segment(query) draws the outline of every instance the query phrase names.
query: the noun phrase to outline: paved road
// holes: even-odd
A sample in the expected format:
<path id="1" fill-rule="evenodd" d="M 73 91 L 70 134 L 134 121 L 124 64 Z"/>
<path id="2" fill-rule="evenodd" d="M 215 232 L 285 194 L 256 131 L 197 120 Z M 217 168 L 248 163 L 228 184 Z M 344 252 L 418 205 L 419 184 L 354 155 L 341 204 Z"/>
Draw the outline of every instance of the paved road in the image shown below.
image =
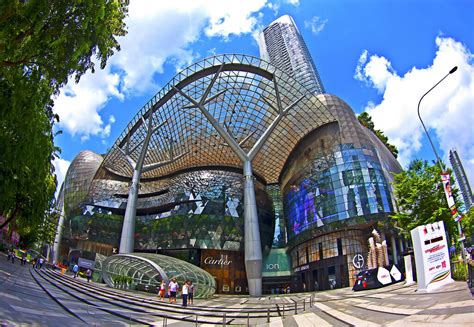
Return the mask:
<path id="1" fill-rule="evenodd" d="M 19 260 L 15 260 L 15 263 L 7 262 L 6 255 L 0 255 L 0 324 L 7 325 L 32 324 L 48 326 L 63 326 L 81 324 L 82 322 L 70 314 L 54 301 L 47 294 L 33 279 L 30 273 L 31 265 L 21 266 Z"/>
<path id="2" fill-rule="evenodd" d="M 249 321 L 252 325 L 263 326 L 401 326 L 474 326 L 474 301 L 466 283 L 457 282 L 447 285 L 435 293 L 418 293 L 415 286 L 405 286 L 401 283 L 377 290 L 354 292 L 348 288 L 322 292 L 251 298 L 243 296 L 220 296 L 205 300 L 197 300 L 192 309 L 195 314 L 207 309 L 231 311 L 270 307 L 291 308 L 298 302 L 298 315 L 289 315 L 294 310 L 287 310 L 284 317 L 272 317 L 269 324 L 266 318 L 260 318 Z M 28 266 L 21 266 L 17 260 L 14 265 L 6 261 L 6 256 L 0 254 L 0 325 L 80 326 L 93 325 L 125 325 L 129 322 L 108 313 L 87 305 L 48 283 Z M 169 326 L 193 326 L 196 324 L 167 320 Z M 143 293 L 134 293 L 134 295 L 156 302 L 156 296 Z M 174 306 L 177 315 L 190 315 L 181 311 L 181 306 Z M 79 281 L 62 276 L 67 284 Z M 62 305 L 54 301 L 48 293 L 52 294 Z M 162 320 L 158 319 L 155 325 L 163 325 Z M 116 290 L 124 297 L 124 291 Z M 40 280 L 40 287 L 34 279 Z M 94 283 L 98 288 L 103 286 Z M 111 291 L 108 287 L 103 291 Z M 245 323 L 244 319 L 238 323 Z"/>

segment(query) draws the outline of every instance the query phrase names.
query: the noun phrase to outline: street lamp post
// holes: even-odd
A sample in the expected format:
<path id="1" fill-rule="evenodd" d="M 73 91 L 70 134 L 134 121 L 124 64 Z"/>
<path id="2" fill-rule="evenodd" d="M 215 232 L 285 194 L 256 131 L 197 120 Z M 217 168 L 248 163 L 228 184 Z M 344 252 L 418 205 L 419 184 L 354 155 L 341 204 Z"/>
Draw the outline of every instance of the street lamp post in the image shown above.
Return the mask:
<path id="1" fill-rule="evenodd" d="M 458 67 L 456 66 L 455 66 L 440 80 L 423 95 L 420 99 L 418 105 L 417 111 L 419 119 L 423 127 L 424 131 L 427 136 L 433 150 L 435 154 L 437 162 L 439 166 L 441 173 L 444 171 L 439 157 L 434 145 L 428 132 L 421 117 L 420 112 L 420 106 L 422 99 L 452 73 L 456 71 Z M 465 261 L 464 241 L 461 241 L 461 248 L 463 260 Z M 458 219 L 457 224 L 457 225 L 460 236 L 462 235 L 462 228 L 460 223 Z"/>

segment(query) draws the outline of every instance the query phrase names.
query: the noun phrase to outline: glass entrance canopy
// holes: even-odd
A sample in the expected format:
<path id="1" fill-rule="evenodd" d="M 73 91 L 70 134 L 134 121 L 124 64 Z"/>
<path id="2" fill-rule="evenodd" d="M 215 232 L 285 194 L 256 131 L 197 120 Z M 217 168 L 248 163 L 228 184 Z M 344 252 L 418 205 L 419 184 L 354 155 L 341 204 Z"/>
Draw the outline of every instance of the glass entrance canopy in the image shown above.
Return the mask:
<path id="1" fill-rule="evenodd" d="M 110 256 L 104 261 L 102 273 L 104 280 L 110 288 L 114 286 L 113 278 L 116 276 L 127 276 L 132 278 L 134 284 L 143 284 L 157 287 L 161 284 L 161 280 L 165 280 L 167 285 L 172 278 L 176 278 L 179 285 L 182 286 L 186 280 L 192 281 L 195 286 L 194 296 L 197 298 L 207 298 L 213 295 L 216 290 L 216 283 L 212 275 L 200 268 L 194 265 L 179 259 L 163 255 L 148 253 L 134 253 L 130 254 L 121 254 Z"/>

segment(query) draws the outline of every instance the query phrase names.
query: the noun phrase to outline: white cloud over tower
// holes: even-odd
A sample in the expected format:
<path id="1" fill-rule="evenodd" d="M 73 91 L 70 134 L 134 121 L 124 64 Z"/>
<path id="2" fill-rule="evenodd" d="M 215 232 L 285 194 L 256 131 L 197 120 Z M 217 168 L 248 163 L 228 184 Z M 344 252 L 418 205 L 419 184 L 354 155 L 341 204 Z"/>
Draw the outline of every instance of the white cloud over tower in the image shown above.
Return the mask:
<path id="1" fill-rule="evenodd" d="M 420 106 L 420 112 L 423 120 L 432 137 L 436 137 L 443 152 L 439 154 L 445 162 L 449 162 L 448 155 L 451 148 L 456 147 L 462 159 L 464 167 L 470 181 L 474 180 L 474 76 L 473 55 L 467 47 L 452 38 L 439 36 L 435 39 L 437 50 L 432 63 L 429 67 L 421 68 L 414 67 L 403 75 L 399 75 L 393 68 L 389 60 L 381 55 L 370 55 L 366 50 L 361 54 L 354 77 L 366 83 L 383 95 L 380 103 L 368 103 L 365 109 L 372 117 L 376 127 L 384 132 L 388 137 L 390 142 L 398 147 L 400 163 L 405 166 L 413 159 L 418 157 L 424 132 L 417 115 L 417 108 L 420 97 L 433 86 L 455 66 L 459 69 L 446 79 L 423 99 Z"/>

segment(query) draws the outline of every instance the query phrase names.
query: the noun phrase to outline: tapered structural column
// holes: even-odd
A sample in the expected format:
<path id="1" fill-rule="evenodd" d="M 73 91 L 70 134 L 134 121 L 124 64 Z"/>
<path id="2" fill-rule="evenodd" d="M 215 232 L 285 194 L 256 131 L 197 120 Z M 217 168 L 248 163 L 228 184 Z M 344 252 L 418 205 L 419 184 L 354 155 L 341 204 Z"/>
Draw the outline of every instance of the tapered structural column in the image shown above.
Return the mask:
<path id="1" fill-rule="evenodd" d="M 398 264 L 398 255 L 396 245 L 395 237 L 392 234 L 390 237 L 391 242 L 392 254 L 393 258 L 393 262 L 394 264 Z"/>
<path id="2" fill-rule="evenodd" d="M 398 239 L 399 241 L 399 245 L 401 254 L 402 256 L 402 253 L 404 250 L 403 242 L 402 237 L 403 236 L 399 235 L 399 239 Z"/>
<path id="3" fill-rule="evenodd" d="M 140 180 L 141 173 L 141 169 L 135 169 L 133 174 L 132 181 L 129 192 L 122 230 L 120 244 L 119 253 L 134 253 L 134 236 L 135 228 L 136 208 L 138 196 L 138 188 Z"/>
<path id="4" fill-rule="evenodd" d="M 61 211 L 56 233 L 54 242 L 53 253 L 53 261 L 58 264 L 59 254 L 60 244 L 61 240 L 63 227 L 65 218 L 65 214 L 64 203 L 61 208 Z"/>
<path id="5" fill-rule="evenodd" d="M 259 230 L 258 214 L 257 209 L 254 185 L 254 179 L 252 171 L 252 166 L 250 161 L 246 161 L 244 164 L 244 203 L 245 247 L 245 261 L 247 278 L 249 287 L 249 291 L 252 290 L 252 293 L 259 297 L 262 293 L 262 257 L 261 242 Z"/>
<path id="6" fill-rule="evenodd" d="M 169 160 L 164 161 L 147 165 L 144 165 L 144 163 L 148 147 L 151 137 L 165 122 L 162 123 L 157 126 L 152 126 L 152 113 L 150 112 L 148 124 L 145 121 L 143 117 L 141 118 L 146 129 L 146 136 L 142 142 L 135 146 L 135 150 L 141 143 L 142 146 L 136 163 L 129 154 L 134 150 L 130 151 L 130 139 L 128 139 L 125 151 L 121 149 L 119 149 L 125 156 L 129 164 L 133 170 L 133 174 L 124 218 L 119 249 L 119 253 L 121 254 L 134 252 L 134 239 L 135 229 L 136 211 L 141 173 L 153 170 L 173 162 L 185 155 L 184 153 L 175 157 L 173 155 L 172 140 L 170 143 L 170 151 Z"/>
<path id="7" fill-rule="evenodd" d="M 199 102 L 175 86 L 171 87 L 177 92 L 190 101 L 193 105 L 186 108 L 190 108 L 194 107 L 199 109 L 211 124 L 243 163 L 244 179 L 244 218 L 245 264 L 250 296 L 257 297 L 262 295 L 262 257 L 261 244 L 256 203 L 252 166 L 252 161 L 256 156 L 282 118 L 299 102 L 304 98 L 304 95 L 284 109 L 283 109 L 277 83 L 275 76 L 273 76 L 274 89 L 277 102 L 276 107 L 262 95 L 261 97 L 277 114 L 275 118 L 256 142 L 248 153 L 243 150 L 242 145 L 249 139 L 250 135 L 238 143 L 231 133 L 228 128 L 224 128 L 211 114 L 204 105 L 227 91 L 225 90 L 221 91 L 208 99 L 212 87 L 224 66 L 224 63 L 215 74 Z"/>

